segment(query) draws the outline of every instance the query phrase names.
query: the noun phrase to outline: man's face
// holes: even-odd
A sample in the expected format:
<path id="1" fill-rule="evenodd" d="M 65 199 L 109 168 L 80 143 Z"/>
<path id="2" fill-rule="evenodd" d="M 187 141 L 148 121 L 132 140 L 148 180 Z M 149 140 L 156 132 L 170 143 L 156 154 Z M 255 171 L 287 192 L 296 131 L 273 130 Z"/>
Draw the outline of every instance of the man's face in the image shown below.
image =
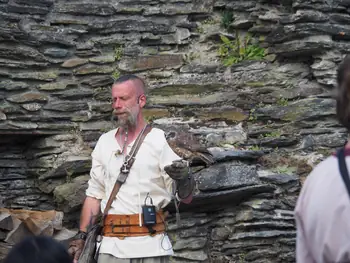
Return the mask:
<path id="1" fill-rule="evenodd" d="M 112 101 L 113 114 L 117 121 L 118 126 L 126 128 L 131 127 L 135 127 L 136 125 L 138 116 L 141 110 L 141 106 L 138 102 L 138 91 L 133 81 L 128 81 L 112 85 L 112 97 L 113 103 Z"/>

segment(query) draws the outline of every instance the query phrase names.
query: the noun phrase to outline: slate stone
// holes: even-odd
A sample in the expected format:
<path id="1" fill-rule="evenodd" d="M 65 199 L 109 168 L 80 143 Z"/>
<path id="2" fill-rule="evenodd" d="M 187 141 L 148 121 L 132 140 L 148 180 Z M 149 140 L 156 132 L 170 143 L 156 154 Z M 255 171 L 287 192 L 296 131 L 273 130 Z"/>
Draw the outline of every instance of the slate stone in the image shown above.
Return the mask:
<path id="1" fill-rule="evenodd" d="M 291 237 L 295 236 L 296 232 L 294 231 L 284 231 L 276 230 L 272 230 L 270 231 L 261 231 L 242 233 L 238 233 L 232 234 L 229 238 L 229 240 L 242 240 L 258 238 L 263 238 L 282 237 Z"/>
<path id="2" fill-rule="evenodd" d="M 234 1 L 236 2 L 230 2 L 225 6 L 227 7 L 231 10 L 236 11 L 241 11 L 246 12 L 250 10 L 248 9 L 254 8 L 256 6 L 256 2 L 254 1 L 246 1 L 242 2 L 236 1 L 238 2 Z"/>
<path id="3" fill-rule="evenodd" d="M 291 174 L 271 174 L 264 176 L 260 176 L 260 179 L 265 181 L 273 183 L 278 185 L 281 184 L 291 183 L 296 183 L 299 181 L 299 177 L 297 175 Z"/>
<path id="4" fill-rule="evenodd" d="M 4 81 L 0 81 L 0 90 L 5 90 L 9 91 L 18 90 L 24 90 L 29 88 L 29 85 L 27 83 L 23 82 L 16 82 L 9 80 L 2 80 Z"/>
<path id="5" fill-rule="evenodd" d="M 61 66 L 61 67 L 66 68 L 72 68 L 78 66 L 83 65 L 88 63 L 88 60 L 86 59 L 74 58 L 72 59 L 66 60 Z"/>
<path id="6" fill-rule="evenodd" d="M 264 153 L 263 151 L 244 150 L 246 151 L 238 150 L 232 150 L 218 151 L 212 150 L 211 152 L 213 155 L 215 160 L 219 162 L 225 162 L 235 160 L 256 160 L 265 154 Z"/>
<path id="7" fill-rule="evenodd" d="M 81 75 L 100 74 L 108 74 L 112 73 L 115 69 L 111 66 L 100 66 L 90 65 L 86 65 L 73 70 L 73 71 L 77 76 Z"/>
<path id="8" fill-rule="evenodd" d="M 84 176 L 79 176 L 75 178 L 70 182 L 57 186 L 53 191 L 53 193 L 55 200 L 67 215 L 71 211 L 78 210 L 76 209 L 81 209 L 83 201 L 85 197 L 85 192 L 88 186 L 88 181 L 90 178 L 89 174 Z"/>
<path id="9" fill-rule="evenodd" d="M 0 44 L 0 56 L 3 58 L 13 59 L 17 60 L 16 59 L 20 60 L 24 58 L 29 59 L 40 62 L 44 62 L 47 61 L 47 60 L 43 54 L 42 54 L 34 48 L 22 45 L 16 45 Z"/>
<path id="10" fill-rule="evenodd" d="M 203 237 L 195 237 L 197 238 L 181 239 L 174 244 L 173 246 L 173 250 L 175 251 L 179 251 L 187 249 L 192 250 L 196 250 L 204 248 L 207 242 L 207 238 Z"/>
<path id="11" fill-rule="evenodd" d="M 138 32 L 150 32 L 156 34 L 163 34 L 172 33 L 176 31 L 170 25 L 163 23 L 159 22 L 159 23 L 148 20 L 143 20 L 125 19 L 123 20 L 112 20 L 104 22 L 96 22 L 89 25 L 91 29 L 101 29 L 100 33 L 104 34 L 119 33 L 127 33 L 135 31 Z"/>
<path id="12" fill-rule="evenodd" d="M 28 93 L 24 93 L 12 96 L 7 98 L 8 101 L 16 103 L 20 103 L 37 102 L 47 102 L 48 100 L 48 96 L 44 94 L 39 93 L 27 92 Z"/>
<path id="13" fill-rule="evenodd" d="M 106 75 L 102 75 L 100 76 L 88 76 L 84 77 L 84 78 L 81 83 L 84 84 L 88 85 L 92 87 L 97 87 L 108 86 L 112 84 L 113 84 L 113 78 L 110 76 Z"/>
<path id="14" fill-rule="evenodd" d="M 66 82 L 49 82 L 51 83 L 40 84 L 38 87 L 39 90 L 48 91 L 56 91 L 63 90 L 70 87 L 76 87 L 76 85 L 72 83 Z"/>
<path id="15" fill-rule="evenodd" d="M 199 261 L 203 261 L 207 260 L 208 256 L 207 255 L 204 251 L 200 250 L 194 250 L 196 251 L 177 252 L 173 257 L 181 259 L 195 260 Z"/>
<path id="16" fill-rule="evenodd" d="M 198 212 L 209 211 L 217 211 L 223 208 L 216 205 L 218 203 L 224 204 L 228 204 L 232 205 L 237 204 L 247 199 L 256 194 L 273 192 L 276 188 L 272 185 L 262 184 L 260 185 L 254 185 L 245 187 L 241 187 L 236 189 L 219 191 L 213 192 L 203 192 L 199 193 L 193 197 L 191 204 L 181 204 L 180 211 L 194 211 Z M 168 204 L 167 210 L 174 212 L 173 204 Z"/>
<path id="17" fill-rule="evenodd" d="M 196 175 L 198 182 L 198 189 L 202 191 L 210 191 L 217 190 L 232 189 L 254 185 L 258 184 L 261 181 L 259 181 L 255 166 L 249 166 L 226 163 L 224 164 L 215 165 L 211 167 L 201 171 Z"/>
<path id="18" fill-rule="evenodd" d="M 67 56 L 69 52 L 67 49 L 59 48 L 48 48 L 44 50 L 43 53 L 44 54 L 51 57 L 56 58 L 63 58 Z"/>
<path id="19" fill-rule="evenodd" d="M 70 101 L 54 101 L 49 104 L 45 105 L 43 109 L 47 110 L 63 112 L 69 112 L 83 110 L 87 110 L 88 108 L 88 106 L 86 102 Z"/>
<path id="20" fill-rule="evenodd" d="M 42 108 L 42 104 L 36 103 L 24 103 L 26 104 L 22 104 L 21 107 L 22 107 L 28 111 L 33 112 L 40 110 Z"/>
<path id="21" fill-rule="evenodd" d="M 334 115 L 335 111 L 335 100 L 331 99 L 307 98 L 309 99 L 303 99 L 296 102 L 291 103 L 286 106 L 274 106 L 266 108 L 259 108 L 257 111 L 258 116 L 266 116 L 266 114 L 273 119 L 278 119 L 288 121 L 297 121 L 310 120 L 322 117 Z"/>
<path id="22" fill-rule="evenodd" d="M 87 99 L 92 97 L 94 93 L 91 89 L 86 89 L 81 88 L 77 89 L 71 89 L 64 91 L 57 92 L 54 94 L 51 95 L 54 96 L 62 100 L 76 100 Z"/>
<path id="23" fill-rule="evenodd" d="M 181 55 L 174 55 L 176 54 L 170 55 L 171 54 L 167 55 L 144 56 L 140 56 L 133 59 L 124 60 L 120 62 L 118 66 L 120 70 L 122 70 L 128 72 L 134 72 L 152 69 L 167 68 L 176 68 L 180 67 L 183 63 L 183 60 Z"/>
<path id="24" fill-rule="evenodd" d="M 106 16 L 110 16 L 116 13 L 116 11 L 114 7 L 115 6 L 111 4 L 101 3 L 84 3 L 83 5 L 80 3 L 57 3 L 54 8 L 54 12 L 60 13 L 64 13 L 80 15 L 89 15 Z"/>
<path id="25" fill-rule="evenodd" d="M 49 8 L 41 6 L 22 5 L 18 4 L 12 2 L 7 5 L 7 8 L 8 12 L 13 12 L 22 14 L 41 15 L 45 15 L 50 12 Z"/>
<path id="26" fill-rule="evenodd" d="M 24 79 L 31 80 L 37 80 L 48 81 L 52 81 L 58 78 L 58 72 L 56 71 L 45 71 L 37 72 L 33 71 L 35 72 L 30 72 L 12 73 L 11 76 L 12 78 L 17 79 L 21 79 L 26 80 Z"/>
<path id="27" fill-rule="evenodd" d="M 330 50 L 333 45 L 330 36 L 324 35 L 319 36 L 307 37 L 301 40 L 294 40 L 285 42 L 282 44 L 277 44 L 273 46 L 268 49 L 270 54 L 275 54 L 280 55 L 286 57 L 298 56 L 302 56 L 308 54 L 320 54 L 326 50 Z"/>
<path id="28" fill-rule="evenodd" d="M 0 112 L 0 121 L 3 121 L 7 119 L 6 114 L 1 111 Z"/>

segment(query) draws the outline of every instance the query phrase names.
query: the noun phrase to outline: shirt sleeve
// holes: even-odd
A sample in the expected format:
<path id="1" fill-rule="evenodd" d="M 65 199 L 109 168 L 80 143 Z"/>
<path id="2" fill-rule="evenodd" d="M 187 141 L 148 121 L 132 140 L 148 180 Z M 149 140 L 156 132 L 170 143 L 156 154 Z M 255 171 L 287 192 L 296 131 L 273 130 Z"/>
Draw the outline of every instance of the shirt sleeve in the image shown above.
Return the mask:
<path id="1" fill-rule="evenodd" d="M 298 213 L 295 213 L 295 219 L 297 232 L 296 235 L 296 262 L 301 263 L 313 263 L 315 262 L 308 248 L 308 244 L 306 240 L 306 237 L 302 220 Z"/>
<path id="2" fill-rule="evenodd" d="M 181 159 L 171 148 L 167 142 L 164 135 L 163 134 L 164 137 L 162 138 L 164 141 L 162 150 L 160 158 L 160 169 L 162 176 L 164 180 L 165 186 L 170 195 L 174 195 L 175 193 L 175 181 L 165 172 L 164 167 L 168 165 L 171 165 L 173 161 Z"/>
<path id="3" fill-rule="evenodd" d="M 90 172 L 90 178 L 88 182 L 88 187 L 86 191 L 86 196 L 92 197 L 98 199 L 103 199 L 105 196 L 104 177 L 105 171 L 101 158 L 102 158 L 101 151 L 101 140 L 99 139 L 91 155 L 92 157 L 92 166 Z"/>

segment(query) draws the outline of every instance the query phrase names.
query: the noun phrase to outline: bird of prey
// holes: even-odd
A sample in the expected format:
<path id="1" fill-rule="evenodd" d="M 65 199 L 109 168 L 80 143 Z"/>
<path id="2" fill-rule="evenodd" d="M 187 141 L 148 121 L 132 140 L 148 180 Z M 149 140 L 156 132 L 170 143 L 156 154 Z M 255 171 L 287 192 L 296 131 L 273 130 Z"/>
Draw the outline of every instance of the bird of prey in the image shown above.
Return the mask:
<path id="1" fill-rule="evenodd" d="M 165 134 L 166 139 L 169 145 L 175 153 L 183 159 L 189 162 L 189 166 L 193 167 L 196 166 L 205 166 L 207 167 L 215 163 L 213 156 L 205 147 L 201 146 L 198 140 L 194 136 L 194 135 L 188 132 L 176 131 L 170 131 Z"/>

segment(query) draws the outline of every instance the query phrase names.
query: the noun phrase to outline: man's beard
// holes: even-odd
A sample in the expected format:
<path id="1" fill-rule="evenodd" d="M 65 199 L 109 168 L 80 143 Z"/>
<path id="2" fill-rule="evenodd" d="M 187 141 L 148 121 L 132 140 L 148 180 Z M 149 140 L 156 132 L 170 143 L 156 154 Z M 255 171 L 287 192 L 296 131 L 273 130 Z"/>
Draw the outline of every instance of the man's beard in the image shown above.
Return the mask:
<path id="1" fill-rule="evenodd" d="M 117 127 L 127 128 L 131 128 L 136 127 L 137 121 L 137 112 L 132 110 L 133 109 L 127 109 L 123 112 L 126 112 L 122 115 L 117 115 L 115 110 L 113 110 L 112 115 L 112 121 L 116 123 Z"/>

